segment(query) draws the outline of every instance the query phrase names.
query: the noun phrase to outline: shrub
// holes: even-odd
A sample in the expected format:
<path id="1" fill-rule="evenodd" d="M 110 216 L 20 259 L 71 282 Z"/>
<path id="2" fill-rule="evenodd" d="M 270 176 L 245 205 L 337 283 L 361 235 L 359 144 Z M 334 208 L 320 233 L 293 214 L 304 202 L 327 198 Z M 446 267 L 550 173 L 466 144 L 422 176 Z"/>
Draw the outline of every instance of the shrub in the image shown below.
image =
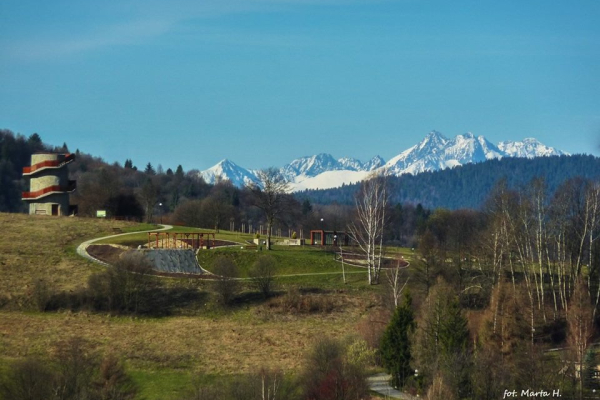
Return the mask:
<path id="1" fill-rule="evenodd" d="M 151 290 L 155 285 L 155 279 L 151 274 L 153 269 L 144 255 L 136 253 L 128 253 L 111 268 L 102 273 L 93 275 L 88 279 L 88 292 L 93 308 L 97 310 L 107 310 L 113 312 L 122 312 L 141 313 L 148 312 L 151 299 Z"/>
<path id="2" fill-rule="evenodd" d="M 304 398 L 315 400 L 352 400 L 364 398 L 369 391 L 363 366 L 352 363 L 346 355 L 346 350 L 340 342 L 332 339 L 325 338 L 317 341 L 309 353 L 304 371 L 301 376 L 301 385 L 303 389 Z"/>
<path id="3" fill-rule="evenodd" d="M 285 295 L 272 300 L 268 305 L 271 308 L 277 311 L 286 313 L 297 314 L 322 313 L 328 313 L 333 311 L 337 306 L 336 302 L 331 296 L 323 295 L 303 295 L 297 288 L 291 288 Z"/>
<path id="4" fill-rule="evenodd" d="M 11 368 L 4 378 L 0 383 L 0 399 L 23 400 L 27 400 L 50 399 L 53 393 L 52 382 L 54 378 L 52 371 L 45 361 L 33 358 L 28 358 L 12 363 Z"/>
<path id="5" fill-rule="evenodd" d="M 54 389 L 57 399 L 66 400 L 86 399 L 92 396 L 92 380 L 98 364 L 97 360 L 88 343 L 79 337 L 74 337 L 58 342 L 55 348 L 55 368 L 54 366 L 55 380 Z"/>
<path id="6" fill-rule="evenodd" d="M 413 312 L 411 308 L 412 300 L 409 293 L 406 291 L 404 301 L 396 310 L 389 325 L 386 329 L 381 339 L 380 352 L 381 359 L 387 371 L 392 377 L 392 385 L 395 387 L 402 387 L 406 383 L 407 379 L 413 375 L 413 371 L 410 366 L 411 358 L 411 345 L 409 337 L 414 330 L 415 325 Z"/>
<path id="7" fill-rule="evenodd" d="M 104 358 L 99 367 L 99 373 L 94 384 L 99 399 L 106 400 L 129 400 L 135 397 L 137 390 L 135 385 L 131 379 L 127 374 L 121 361 L 115 356 L 111 354 Z"/>
<path id="8" fill-rule="evenodd" d="M 38 278 L 33 284 L 32 293 L 31 291 L 32 299 L 33 303 L 37 311 L 43 312 L 47 310 L 51 299 L 53 295 L 53 292 L 47 282 Z"/>
<path id="9" fill-rule="evenodd" d="M 297 232 L 294 231 L 292 234 L 292 239 L 297 239 Z"/>
<path id="10" fill-rule="evenodd" d="M 239 278 L 239 270 L 236 264 L 228 258 L 221 256 L 214 261 L 213 268 L 213 273 L 219 276 L 213 283 L 212 286 L 222 304 L 226 305 L 230 304 L 238 293 L 240 288 L 240 284 L 235 278 Z"/>
<path id="11" fill-rule="evenodd" d="M 0 399 L 9 400 L 131 400 L 135 397 L 137 390 L 118 359 L 113 356 L 108 356 L 100 364 L 86 342 L 76 337 L 58 343 L 55 349 L 53 358 L 47 359 L 28 358 L 13 362 L 9 365 L 8 372 L 0 381 Z"/>
<path id="12" fill-rule="evenodd" d="M 276 265 L 274 258 L 268 255 L 265 255 L 258 258 L 249 271 L 249 275 L 256 289 L 263 294 L 265 298 L 269 297 L 272 293 L 274 281 L 274 276 Z"/>

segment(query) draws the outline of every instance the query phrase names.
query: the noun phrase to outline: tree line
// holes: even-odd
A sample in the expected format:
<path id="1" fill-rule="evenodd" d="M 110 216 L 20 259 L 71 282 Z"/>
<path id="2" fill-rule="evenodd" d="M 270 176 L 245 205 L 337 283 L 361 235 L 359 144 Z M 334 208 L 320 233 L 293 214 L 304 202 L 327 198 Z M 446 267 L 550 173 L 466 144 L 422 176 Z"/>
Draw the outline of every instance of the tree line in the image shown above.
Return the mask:
<path id="1" fill-rule="evenodd" d="M 452 209 L 481 209 L 489 193 L 499 180 L 504 179 L 510 188 L 517 188 L 526 184 L 534 178 L 539 177 L 545 180 L 548 191 L 552 193 L 566 180 L 577 176 L 587 179 L 597 179 L 600 175 L 600 158 L 589 155 L 573 155 L 571 156 L 562 156 L 540 157 L 532 159 L 522 158 L 508 158 L 489 160 L 481 163 L 469 164 L 439 171 L 425 172 L 415 175 L 406 174 L 399 177 L 389 177 L 390 202 L 404 204 L 420 204 L 429 209 L 441 208 Z M 352 184 L 333 189 L 307 190 L 299 194 L 316 204 L 333 204 L 354 205 L 354 195 L 359 189 L 360 184 Z"/>
<path id="2" fill-rule="evenodd" d="M 510 189 L 505 179 L 496 184 L 481 210 L 434 210 L 417 237 L 419 241 L 408 286 L 417 302 L 408 295 L 401 305 L 392 307 L 393 316 L 387 329 L 379 334 L 383 337 L 379 351 L 383 362 L 392 374 L 394 384 L 408 391 L 424 394 L 430 399 L 501 399 L 506 388 L 541 390 L 561 390 L 563 398 L 585 398 L 600 388 L 596 373 L 598 362 L 593 343 L 598 334 L 600 289 L 600 184 L 596 181 L 580 178 L 568 179 L 552 193 L 543 179 L 537 177 L 518 189 Z"/>

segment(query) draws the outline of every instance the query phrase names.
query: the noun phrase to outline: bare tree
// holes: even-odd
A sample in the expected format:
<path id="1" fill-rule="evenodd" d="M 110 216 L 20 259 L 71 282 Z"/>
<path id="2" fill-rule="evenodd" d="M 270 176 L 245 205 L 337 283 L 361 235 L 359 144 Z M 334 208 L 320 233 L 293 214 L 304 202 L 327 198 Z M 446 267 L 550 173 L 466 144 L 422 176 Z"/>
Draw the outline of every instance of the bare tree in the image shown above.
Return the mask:
<path id="1" fill-rule="evenodd" d="M 406 267 L 402 268 L 400 265 L 401 260 L 400 257 L 397 261 L 397 266 L 386 270 L 386 274 L 387 280 L 390 286 L 390 293 L 394 303 L 395 308 L 398 307 L 401 295 L 409 280 L 408 275 L 404 280 L 404 275 L 403 273 Z"/>
<path id="2" fill-rule="evenodd" d="M 257 176 L 260 183 L 253 183 L 249 185 L 254 201 L 254 205 L 260 209 L 264 213 L 267 223 L 267 250 L 271 250 L 271 231 L 275 220 L 279 219 L 289 208 L 290 201 L 288 193 L 289 191 L 289 185 L 280 173 L 278 169 L 272 167 L 270 168 L 258 171 Z"/>
<path id="3" fill-rule="evenodd" d="M 156 205 L 159 193 L 159 189 L 153 182 L 149 177 L 140 189 L 139 188 L 138 194 L 140 201 L 144 208 L 147 223 L 152 222 L 153 215 L 154 211 L 154 206 Z"/>
<path id="4" fill-rule="evenodd" d="M 350 223 L 348 227 L 349 234 L 358 245 L 360 250 L 364 254 L 367 263 L 369 284 L 378 284 L 381 268 L 382 255 L 383 251 L 382 240 L 385 223 L 385 209 L 388 202 L 387 181 L 384 175 L 373 174 L 369 179 L 362 182 L 360 190 L 357 195 L 355 200 L 356 206 L 356 220 Z"/>
<path id="5" fill-rule="evenodd" d="M 573 359 L 575 365 L 579 372 L 579 398 L 582 399 L 583 385 L 583 381 L 584 359 L 592 337 L 593 333 L 592 308 L 590 302 L 588 291 L 582 278 L 580 278 L 576 281 L 573 293 L 570 300 L 570 307 L 567 317 L 568 334 L 567 338 Z"/>

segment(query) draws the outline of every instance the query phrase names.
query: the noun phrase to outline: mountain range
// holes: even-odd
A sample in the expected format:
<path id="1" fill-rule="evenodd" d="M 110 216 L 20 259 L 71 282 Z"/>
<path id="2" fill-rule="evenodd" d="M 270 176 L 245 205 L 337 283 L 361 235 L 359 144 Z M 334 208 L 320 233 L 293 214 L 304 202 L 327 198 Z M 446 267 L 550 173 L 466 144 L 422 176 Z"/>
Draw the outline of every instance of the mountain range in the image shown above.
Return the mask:
<path id="1" fill-rule="evenodd" d="M 478 136 L 468 133 L 449 138 L 436 131 L 432 131 L 417 144 L 402 152 L 386 162 L 379 155 L 364 163 L 359 160 L 347 157 L 336 159 L 331 155 L 324 153 L 299 158 L 280 168 L 280 173 L 287 180 L 292 191 L 299 191 L 307 189 L 321 189 L 332 188 L 361 181 L 374 172 L 386 170 L 390 175 L 417 174 L 427 171 L 435 171 L 471 163 L 477 163 L 493 159 L 499 159 L 507 157 L 531 158 L 555 155 L 566 155 L 567 153 L 545 145 L 533 138 L 527 138 L 521 141 L 503 141 L 496 145 L 490 142 L 483 136 Z M 239 187 L 258 181 L 257 170 L 246 169 L 225 158 L 214 166 L 199 173 L 207 183 L 214 183 L 221 179 L 228 180 Z"/>

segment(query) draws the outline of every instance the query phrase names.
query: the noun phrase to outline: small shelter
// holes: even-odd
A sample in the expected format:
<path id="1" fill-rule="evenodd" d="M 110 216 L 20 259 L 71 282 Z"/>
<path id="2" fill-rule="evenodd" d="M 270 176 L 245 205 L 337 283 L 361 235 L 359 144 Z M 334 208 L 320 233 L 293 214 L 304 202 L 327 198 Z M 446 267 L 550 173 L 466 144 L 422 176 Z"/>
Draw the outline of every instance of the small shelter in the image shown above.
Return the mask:
<path id="1" fill-rule="evenodd" d="M 310 230 L 310 245 L 333 246 L 341 246 L 339 245 L 348 246 L 350 243 L 350 239 L 349 235 L 345 232 L 332 231 L 320 230 Z"/>

